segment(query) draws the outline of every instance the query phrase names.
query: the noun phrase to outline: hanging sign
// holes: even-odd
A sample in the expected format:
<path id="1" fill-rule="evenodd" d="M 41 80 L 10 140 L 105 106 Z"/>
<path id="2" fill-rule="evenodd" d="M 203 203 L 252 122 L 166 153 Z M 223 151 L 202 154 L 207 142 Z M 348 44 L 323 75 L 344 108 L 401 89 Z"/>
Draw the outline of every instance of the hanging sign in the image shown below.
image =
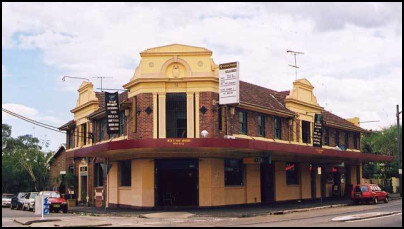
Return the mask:
<path id="1" fill-rule="evenodd" d="M 238 104 L 239 102 L 239 62 L 233 62 L 231 63 L 219 64 L 219 103 L 220 105 L 231 104 Z"/>
<path id="2" fill-rule="evenodd" d="M 119 103 L 118 96 L 119 98 L 118 92 L 114 93 L 103 92 L 105 93 L 105 106 L 107 118 L 107 134 L 120 134 L 119 115 Z"/>
<path id="3" fill-rule="evenodd" d="M 322 147 L 322 115 L 320 114 L 315 114 L 314 126 L 313 137 L 313 146 L 316 147 Z"/>

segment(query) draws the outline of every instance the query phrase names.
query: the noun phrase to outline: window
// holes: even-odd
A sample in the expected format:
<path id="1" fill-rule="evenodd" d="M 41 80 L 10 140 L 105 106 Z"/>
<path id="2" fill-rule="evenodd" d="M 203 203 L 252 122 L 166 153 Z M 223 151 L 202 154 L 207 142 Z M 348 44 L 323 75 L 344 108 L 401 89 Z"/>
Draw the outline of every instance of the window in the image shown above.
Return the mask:
<path id="1" fill-rule="evenodd" d="M 243 180 L 243 165 L 242 160 L 238 159 L 225 159 L 225 186 L 242 186 L 244 185 Z"/>
<path id="2" fill-rule="evenodd" d="M 133 128 L 134 126 L 133 132 L 135 132 L 136 134 L 137 130 L 137 112 L 138 114 L 137 109 L 137 96 L 134 96 L 133 107 L 133 126 L 134 124 Z"/>
<path id="3" fill-rule="evenodd" d="M 80 136 L 82 136 L 83 141 L 82 139 L 83 146 L 84 145 L 88 144 L 87 143 L 87 124 L 85 124 L 87 123 L 83 124 L 82 123 L 81 128 L 82 126 Z"/>
<path id="4" fill-rule="evenodd" d="M 324 136 L 324 145 L 330 146 L 328 145 L 330 145 L 329 140 L 330 140 L 329 135 L 329 128 L 325 127 L 324 130 L 324 134 L 323 132 Z"/>
<path id="5" fill-rule="evenodd" d="M 359 138 L 358 140 L 359 136 L 358 138 L 359 134 L 358 133 L 354 133 L 353 137 L 354 147 L 356 149 L 360 148 L 358 146 L 358 142 Z"/>
<path id="6" fill-rule="evenodd" d="M 166 134 L 167 138 L 187 138 L 187 97 L 186 93 L 168 93 L 166 96 Z"/>
<path id="7" fill-rule="evenodd" d="M 245 112 L 239 112 L 239 133 L 242 134 L 247 134 L 247 113 Z"/>
<path id="8" fill-rule="evenodd" d="M 286 175 L 286 179 L 287 185 L 297 185 L 299 184 L 298 171 L 297 164 L 295 163 L 286 163 L 285 166 Z"/>
<path id="9" fill-rule="evenodd" d="M 120 136 L 123 136 L 124 134 L 124 125 L 125 117 L 124 112 L 122 112 L 118 115 L 120 116 L 119 121 L 119 126 Z"/>
<path id="10" fill-rule="evenodd" d="M 310 130 L 311 130 L 310 126 L 310 122 L 304 121 L 302 121 L 302 139 L 303 143 L 309 143 L 311 142 L 310 137 Z"/>
<path id="11" fill-rule="evenodd" d="M 103 119 L 102 118 L 99 122 L 99 140 L 102 141 L 104 140 L 104 132 L 105 120 Z"/>
<path id="12" fill-rule="evenodd" d="M 68 140 L 69 138 L 68 148 L 74 148 L 73 144 L 74 134 L 74 130 L 70 130 L 69 133 L 69 135 Z"/>
<path id="13" fill-rule="evenodd" d="M 119 174 L 119 180 L 120 186 L 131 186 L 131 160 L 126 160 L 124 161 L 119 161 L 119 168 L 118 166 Z"/>
<path id="14" fill-rule="evenodd" d="M 349 132 L 345 132 L 345 136 L 344 134 L 345 140 L 345 146 L 347 150 L 349 147 Z"/>
<path id="15" fill-rule="evenodd" d="M 274 117 L 274 125 L 275 129 L 274 134 L 275 139 L 282 139 L 282 125 L 281 118 L 279 117 Z"/>
<path id="16" fill-rule="evenodd" d="M 340 133 L 339 135 L 339 130 L 336 130 L 335 141 L 336 146 L 339 146 L 340 144 L 339 137 Z"/>
<path id="17" fill-rule="evenodd" d="M 259 115 L 258 118 L 258 135 L 261 136 L 265 137 L 265 116 L 263 115 Z"/>
<path id="18" fill-rule="evenodd" d="M 223 126 L 222 128 L 223 122 L 223 118 L 222 116 L 223 110 L 221 106 L 219 106 L 218 111 L 218 128 L 219 130 L 223 130 Z"/>
<path id="19" fill-rule="evenodd" d="M 94 173 L 94 183 L 95 187 L 100 187 L 104 185 L 104 174 L 102 168 L 102 163 L 97 163 L 95 164 Z"/>

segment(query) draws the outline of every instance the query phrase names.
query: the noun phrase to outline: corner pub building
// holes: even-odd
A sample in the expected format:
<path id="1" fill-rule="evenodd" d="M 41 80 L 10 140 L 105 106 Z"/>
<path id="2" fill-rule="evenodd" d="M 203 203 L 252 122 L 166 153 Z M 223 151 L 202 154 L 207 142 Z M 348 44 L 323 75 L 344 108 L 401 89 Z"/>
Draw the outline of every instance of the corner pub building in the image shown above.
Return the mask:
<path id="1" fill-rule="evenodd" d="M 163 207 L 208 207 L 249 204 L 279 201 L 313 199 L 324 197 L 349 195 L 352 185 L 362 182 L 361 162 L 380 161 L 391 161 L 393 157 L 361 153 L 361 133 L 367 132 L 359 126 L 359 118 L 345 119 L 323 109 L 313 93 L 314 86 L 305 78 L 294 81 L 290 91 L 276 91 L 245 82 L 240 81 L 240 104 L 224 106 L 219 105 L 219 88 L 218 67 L 212 59 L 212 52 L 204 48 L 175 44 L 148 49 L 140 53 L 141 60 L 129 82 L 122 86 L 127 90 L 119 95 L 120 134 L 108 135 L 106 125 L 105 96 L 103 92 L 94 92 L 92 83 L 84 81 L 78 90 L 79 94 L 76 107 L 71 110 L 75 118 L 59 128 L 67 132 L 66 169 L 77 176 L 77 183 L 74 188 L 80 202 L 85 202 L 98 207 L 156 208 Z M 313 147 L 314 119 L 317 113 L 322 115 L 322 147 Z M 208 133 L 206 139 L 200 135 L 205 129 Z"/>

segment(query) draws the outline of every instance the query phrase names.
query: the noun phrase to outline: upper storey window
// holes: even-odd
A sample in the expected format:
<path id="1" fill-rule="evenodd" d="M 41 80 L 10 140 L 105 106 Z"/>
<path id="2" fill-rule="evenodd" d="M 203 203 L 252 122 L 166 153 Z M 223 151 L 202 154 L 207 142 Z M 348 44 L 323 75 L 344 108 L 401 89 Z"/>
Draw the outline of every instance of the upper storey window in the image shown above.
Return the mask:
<path id="1" fill-rule="evenodd" d="M 280 117 L 274 117 L 274 125 L 275 131 L 274 135 L 275 139 L 281 139 L 282 137 L 282 122 Z"/>
<path id="2" fill-rule="evenodd" d="M 258 118 L 258 135 L 264 137 L 265 137 L 265 116 L 263 115 L 259 115 Z"/>
<path id="3" fill-rule="evenodd" d="M 310 122 L 304 121 L 302 121 L 302 139 L 303 143 L 310 143 L 311 139 L 310 141 L 310 134 L 311 130 L 310 126 Z"/>
<path id="4" fill-rule="evenodd" d="M 239 133 L 242 134 L 247 134 L 247 112 L 242 111 L 238 113 L 239 130 Z"/>
<path id="5" fill-rule="evenodd" d="M 166 128 L 167 138 L 187 138 L 187 114 L 186 93 L 168 93 L 166 99 Z"/>

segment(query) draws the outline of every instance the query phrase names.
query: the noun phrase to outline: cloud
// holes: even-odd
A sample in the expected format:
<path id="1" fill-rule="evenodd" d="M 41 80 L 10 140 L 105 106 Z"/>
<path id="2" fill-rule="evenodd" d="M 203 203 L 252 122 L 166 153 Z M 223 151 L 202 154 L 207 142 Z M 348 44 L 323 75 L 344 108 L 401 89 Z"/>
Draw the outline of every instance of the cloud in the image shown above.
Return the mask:
<path id="1" fill-rule="evenodd" d="M 2 49 L 39 49 L 44 63 L 57 69 L 65 75 L 89 78 L 95 84 L 95 88 L 99 87 L 99 80 L 92 78 L 98 76 L 115 77 L 110 80 L 103 80 L 104 87 L 113 88 L 120 88 L 131 78 L 140 59 L 139 52 L 152 47 L 175 43 L 180 43 L 204 47 L 213 51 L 213 58 L 216 63 L 220 63 L 237 60 L 241 63 L 241 79 L 276 90 L 291 90 L 295 71 L 287 65 L 294 62 L 293 56 L 286 54 L 287 49 L 301 51 L 306 54 L 298 57 L 299 78 L 307 78 L 314 84 L 317 97 L 323 106 L 344 117 L 359 116 L 363 119 L 391 119 L 390 107 L 395 104 L 402 104 L 402 3 L 186 3 L 38 3 L 2 3 Z M 72 96 L 77 96 L 77 89 L 80 83 L 70 79 L 64 83 L 58 78 L 56 83 L 50 86 L 72 91 Z M 388 121 L 366 126 L 372 128 L 389 123 Z M 67 114 L 70 107 L 65 110 Z"/>
<path id="2" fill-rule="evenodd" d="M 10 111 L 15 113 L 33 120 L 42 122 L 46 124 L 55 125 L 62 125 L 64 121 L 55 116 L 46 114 L 38 111 L 37 109 L 27 106 L 20 104 L 2 104 L 2 107 Z M 17 118 L 8 114 L 4 112 L 2 112 L 2 120 L 6 122 L 10 120 L 15 120 L 19 118 Z"/>
<path id="3" fill-rule="evenodd" d="M 3 64 L 2 67 L 2 77 L 9 77 L 10 76 L 7 71 L 7 69 Z"/>

